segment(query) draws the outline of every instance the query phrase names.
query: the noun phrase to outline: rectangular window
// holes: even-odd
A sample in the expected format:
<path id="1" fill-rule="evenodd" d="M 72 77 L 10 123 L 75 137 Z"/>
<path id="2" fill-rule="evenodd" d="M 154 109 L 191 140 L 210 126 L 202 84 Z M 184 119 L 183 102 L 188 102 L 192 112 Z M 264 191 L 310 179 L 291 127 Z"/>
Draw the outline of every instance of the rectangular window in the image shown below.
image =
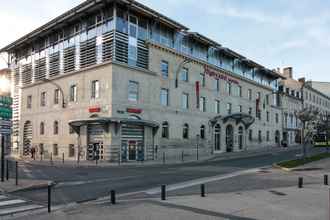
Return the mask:
<path id="1" fill-rule="evenodd" d="M 215 100 L 215 112 L 216 114 L 220 114 L 220 101 L 219 100 Z"/>
<path id="2" fill-rule="evenodd" d="M 265 97 L 266 101 L 266 105 L 269 105 L 269 95 L 266 95 Z"/>
<path id="3" fill-rule="evenodd" d="M 200 73 L 200 84 L 203 88 L 204 87 L 206 86 L 206 82 L 205 75 L 204 73 Z"/>
<path id="4" fill-rule="evenodd" d="M 69 157 L 74 157 L 75 155 L 75 146 L 72 144 L 70 144 L 69 147 Z"/>
<path id="5" fill-rule="evenodd" d="M 40 105 L 43 107 L 46 106 L 46 92 L 42 92 L 41 95 Z"/>
<path id="6" fill-rule="evenodd" d="M 237 96 L 242 97 L 242 87 L 241 86 L 237 86 Z"/>
<path id="7" fill-rule="evenodd" d="M 204 97 L 200 97 L 200 111 L 202 112 L 206 112 L 206 98 Z"/>
<path id="8" fill-rule="evenodd" d="M 168 97 L 169 97 L 168 93 L 168 89 L 166 89 L 162 88 L 160 92 L 160 101 L 161 105 L 166 106 L 170 105 L 169 104 Z"/>
<path id="9" fill-rule="evenodd" d="M 77 100 L 77 86 L 75 85 L 71 85 L 70 88 L 70 102 L 76 102 Z"/>
<path id="10" fill-rule="evenodd" d="M 270 133 L 271 132 L 267 131 L 266 136 L 266 141 L 269 142 L 270 140 Z"/>
<path id="11" fill-rule="evenodd" d="M 161 68 L 162 78 L 164 79 L 168 79 L 169 67 L 169 65 L 167 61 L 161 61 Z"/>
<path id="12" fill-rule="evenodd" d="M 251 115 L 252 115 L 252 108 L 250 106 L 249 109 L 248 114 Z"/>
<path id="13" fill-rule="evenodd" d="M 231 114 L 232 112 L 232 104 L 231 103 L 227 103 L 227 114 Z"/>
<path id="14" fill-rule="evenodd" d="M 226 93 L 229 95 L 231 95 L 231 87 L 232 87 L 231 83 L 227 82 L 226 83 Z"/>
<path id="15" fill-rule="evenodd" d="M 129 81 L 128 90 L 128 100 L 130 101 L 137 102 L 139 97 L 138 98 L 139 94 L 138 92 L 139 88 L 139 83 L 134 81 Z"/>
<path id="16" fill-rule="evenodd" d="M 262 140 L 262 131 L 260 129 L 258 132 L 258 140 L 261 144 Z"/>
<path id="17" fill-rule="evenodd" d="M 248 89 L 248 99 L 251 100 L 252 100 L 252 90 L 250 89 Z"/>
<path id="18" fill-rule="evenodd" d="M 186 82 L 188 82 L 188 76 L 189 72 L 188 68 L 182 68 L 182 70 L 180 74 L 180 80 Z"/>
<path id="19" fill-rule="evenodd" d="M 58 156 L 58 145 L 57 144 L 53 144 L 53 156 Z"/>
<path id="20" fill-rule="evenodd" d="M 214 90 L 218 92 L 220 91 L 220 80 L 219 79 L 215 79 L 213 80 L 214 86 Z"/>
<path id="21" fill-rule="evenodd" d="M 185 93 L 183 93 L 182 96 L 181 101 L 181 105 L 182 109 L 188 109 L 189 107 L 189 100 L 188 102 L 189 98 L 189 94 Z"/>
<path id="22" fill-rule="evenodd" d="M 31 109 L 32 107 L 32 95 L 28 95 L 30 96 L 27 96 L 27 109 Z"/>
<path id="23" fill-rule="evenodd" d="M 59 89 L 55 89 L 54 94 L 54 103 L 55 105 L 59 104 L 59 100 L 60 90 Z"/>
<path id="24" fill-rule="evenodd" d="M 270 114 L 267 110 L 266 115 L 266 119 L 268 123 L 270 119 L 270 117 L 269 113 Z"/>
<path id="25" fill-rule="evenodd" d="M 92 99 L 96 99 L 100 97 L 100 82 L 98 80 L 94 80 L 93 82 L 92 80 L 91 89 L 91 97 Z"/>

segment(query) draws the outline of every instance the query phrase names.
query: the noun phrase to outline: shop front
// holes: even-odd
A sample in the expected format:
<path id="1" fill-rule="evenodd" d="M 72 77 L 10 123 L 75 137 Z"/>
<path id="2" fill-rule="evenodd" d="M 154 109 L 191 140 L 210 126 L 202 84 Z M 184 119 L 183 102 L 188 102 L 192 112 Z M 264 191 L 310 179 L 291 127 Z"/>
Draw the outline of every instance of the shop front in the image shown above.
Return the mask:
<path id="1" fill-rule="evenodd" d="M 92 160 L 100 160 L 116 162 L 142 161 L 153 159 L 154 142 L 154 138 L 159 126 L 156 122 L 138 119 L 129 118 L 98 117 L 82 120 L 78 120 L 70 121 L 69 124 L 78 135 L 78 147 L 81 152 L 87 152 L 85 153 L 79 153 L 81 159 Z"/>

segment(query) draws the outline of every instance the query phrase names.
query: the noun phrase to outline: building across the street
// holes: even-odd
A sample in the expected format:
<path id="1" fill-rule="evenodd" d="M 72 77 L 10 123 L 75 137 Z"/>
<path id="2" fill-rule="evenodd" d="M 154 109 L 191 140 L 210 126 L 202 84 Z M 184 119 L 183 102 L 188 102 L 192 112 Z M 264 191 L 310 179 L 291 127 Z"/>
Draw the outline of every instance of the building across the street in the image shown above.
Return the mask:
<path id="1" fill-rule="evenodd" d="M 286 79 L 282 74 L 263 66 L 236 52 L 196 32 L 192 32 L 185 26 L 135 1 L 121 0 L 114 1 L 88 0 L 0 50 L 9 53 L 13 79 L 14 137 L 21 156 L 27 156 L 33 148 L 45 156 L 62 157 L 63 152 L 67 159 L 78 160 L 92 160 L 96 158 L 108 161 L 152 160 L 159 151 L 177 152 L 188 151 L 199 145 L 201 153 L 220 153 L 264 147 L 279 147 L 283 137 L 283 112 L 278 91 L 280 79 Z M 293 99 L 290 91 L 290 98 L 296 103 L 287 112 L 289 118 L 297 107 L 301 94 Z"/>
<path id="2" fill-rule="evenodd" d="M 12 99 L 10 96 L 10 92 L 11 88 L 10 84 L 10 69 L 2 69 L 4 70 L 0 70 L 0 143 L 2 139 L 3 136 L 4 138 L 5 154 L 10 154 L 11 144 L 11 125 L 12 111 L 11 107 L 12 103 Z M 0 153 L 1 155 L 1 150 Z"/>

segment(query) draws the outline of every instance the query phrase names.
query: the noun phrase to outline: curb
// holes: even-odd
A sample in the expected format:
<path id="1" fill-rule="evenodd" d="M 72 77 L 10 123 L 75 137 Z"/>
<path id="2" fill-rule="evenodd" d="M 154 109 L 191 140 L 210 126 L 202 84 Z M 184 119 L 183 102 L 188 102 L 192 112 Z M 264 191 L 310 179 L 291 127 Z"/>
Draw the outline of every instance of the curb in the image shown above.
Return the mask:
<path id="1" fill-rule="evenodd" d="M 290 172 L 295 170 L 294 169 L 290 168 L 283 167 L 279 165 L 278 164 L 278 163 L 275 163 L 271 165 L 273 166 L 271 167 L 282 170 L 286 172 Z M 285 161 L 283 161 L 279 162 L 280 163 Z"/>
<path id="2" fill-rule="evenodd" d="M 42 184 L 37 184 L 25 187 L 17 188 L 19 189 L 8 190 L 0 189 L 1 192 L 6 193 L 11 193 L 22 192 L 34 190 L 47 189 L 48 187 L 48 183 L 40 183 Z"/>

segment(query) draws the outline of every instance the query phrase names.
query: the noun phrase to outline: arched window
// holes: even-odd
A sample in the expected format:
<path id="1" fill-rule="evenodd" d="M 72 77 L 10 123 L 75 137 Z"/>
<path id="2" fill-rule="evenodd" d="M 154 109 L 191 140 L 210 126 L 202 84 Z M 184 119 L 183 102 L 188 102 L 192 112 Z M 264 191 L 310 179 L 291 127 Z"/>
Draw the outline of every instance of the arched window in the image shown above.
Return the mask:
<path id="1" fill-rule="evenodd" d="M 188 124 L 184 124 L 183 129 L 183 139 L 188 139 L 189 137 L 189 125 Z"/>
<path id="2" fill-rule="evenodd" d="M 162 138 L 169 138 L 169 126 L 168 121 L 167 123 L 166 121 L 162 123 Z"/>
<path id="3" fill-rule="evenodd" d="M 200 128 L 200 137 L 201 139 L 205 139 L 205 127 L 203 124 Z"/>
<path id="4" fill-rule="evenodd" d="M 45 126 L 44 122 L 41 122 L 40 125 L 40 135 L 44 135 L 45 131 Z"/>
<path id="5" fill-rule="evenodd" d="M 55 121 L 54 124 L 53 128 L 54 134 L 54 135 L 58 135 L 59 130 L 58 125 L 59 127 L 58 122 L 59 121 Z"/>

